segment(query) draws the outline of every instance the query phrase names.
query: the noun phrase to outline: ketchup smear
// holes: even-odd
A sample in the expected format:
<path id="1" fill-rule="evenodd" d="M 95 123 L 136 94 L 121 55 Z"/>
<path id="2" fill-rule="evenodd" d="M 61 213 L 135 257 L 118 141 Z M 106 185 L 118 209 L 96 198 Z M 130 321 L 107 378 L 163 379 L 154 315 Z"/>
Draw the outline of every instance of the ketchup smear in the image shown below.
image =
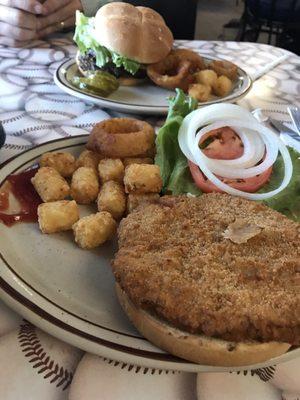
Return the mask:
<path id="1" fill-rule="evenodd" d="M 38 166 L 27 171 L 17 174 L 8 176 L 7 180 L 10 184 L 9 190 L 0 193 L 0 211 L 5 211 L 9 208 L 9 192 L 11 192 L 20 204 L 20 212 L 13 214 L 8 214 L 0 212 L 0 219 L 5 225 L 10 226 L 17 222 L 35 222 L 38 220 L 37 211 L 38 205 L 42 203 L 41 199 L 35 190 L 31 182 L 31 178 L 37 173 Z"/>

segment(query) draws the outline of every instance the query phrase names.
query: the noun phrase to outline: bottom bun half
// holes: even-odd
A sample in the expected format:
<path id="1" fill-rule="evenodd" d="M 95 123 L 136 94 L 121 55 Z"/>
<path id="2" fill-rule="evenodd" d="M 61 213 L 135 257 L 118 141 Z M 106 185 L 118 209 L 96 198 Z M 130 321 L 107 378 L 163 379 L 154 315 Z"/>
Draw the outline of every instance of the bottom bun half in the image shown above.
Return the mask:
<path id="1" fill-rule="evenodd" d="M 236 343 L 197 334 L 191 334 L 171 326 L 142 309 L 135 306 L 116 282 L 116 290 L 119 301 L 123 309 L 133 324 L 142 335 L 158 347 L 176 356 L 199 364 L 229 367 L 234 367 L 251 365 L 263 362 L 280 355 L 284 353 L 290 348 L 290 344 L 277 342 L 269 342 L 265 343 L 253 342 L 240 342 Z"/>
<path id="2" fill-rule="evenodd" d="M 138 86 L 143 84 L 147 82 L 147 78 L 143 78 L 125 77 L 120 77 L 119 79 L 118 77 L 119 84 L 122 86 Z"/>

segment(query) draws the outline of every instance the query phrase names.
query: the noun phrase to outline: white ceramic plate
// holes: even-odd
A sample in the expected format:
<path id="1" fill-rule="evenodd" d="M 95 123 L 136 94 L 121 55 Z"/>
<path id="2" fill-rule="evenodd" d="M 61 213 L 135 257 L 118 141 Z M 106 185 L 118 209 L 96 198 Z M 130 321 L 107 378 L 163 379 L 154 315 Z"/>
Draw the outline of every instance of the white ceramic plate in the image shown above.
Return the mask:
<path id="1" fill-rule="evenodd" d="M 54 77 L 55 83 L 63 90 L 69 94 L 77 97 L 87 102 L 91 102 L 97 105 L 121 112 L 129 113 L 148 114 L 161 114 L 166 115 L 168 111 L 168 97 L 173 96 L 174 92 L 161 88 L 151 83 L 133 87 L 122 86 L 108 97 L 104 97 L 97 95 L 90 94 L 76 87 L 72 83 L 72 77 L 80 75 L 75 61 L 72 59 L 62 63 L 55 72 Z M 199 107 L 206 105 L 223 102 L 235 102 L 245 96 L 251 88 L 252 82 L 248 74 L 240 68 L 238 68 L 238 78 L 231 93 L 225 97 L 216 97 L 212 100 L 207 102 L 199 103 Z M 202 57 L 207 61 L 214 59 L 209 57 Z"/>
<path id="2" fill-rule="evenodd" d="M 114 279 L 109 265 L 117 245 L 111 243 L 92 251 L 83 250 L 75 245 L 71 232 L 48 235 L 42 235 L 36 223 L 20 223 L 8 228 L 0 222 L 0 296 L 6 303 L 31 322 L 47 332 L 86 351 L 129 364 L 135 364 L 156 369 L 164 369 L 183 370 L 192 372 L 240 370 L 245 368 L 228 368 L 198 365 L 177 358 L 160 350 L 141 337 L 126 317 L 118 303 L 114 288 Z M 8 175 L 22 171 L 34 165 L 45 151 L 65 150 L 77 155 L 82 151 L 86 142 L 86 135 L 71 138 L 55 140 L 38 146 L 22 153 L 0 166 L 0 188 Z M 268 365 L 273 365 L 300 356 L 300 349 L 295 349 L 283 355 L 250 368 L 257 368 Z M 89 211 L 82 206 L 81 215 Z"/>

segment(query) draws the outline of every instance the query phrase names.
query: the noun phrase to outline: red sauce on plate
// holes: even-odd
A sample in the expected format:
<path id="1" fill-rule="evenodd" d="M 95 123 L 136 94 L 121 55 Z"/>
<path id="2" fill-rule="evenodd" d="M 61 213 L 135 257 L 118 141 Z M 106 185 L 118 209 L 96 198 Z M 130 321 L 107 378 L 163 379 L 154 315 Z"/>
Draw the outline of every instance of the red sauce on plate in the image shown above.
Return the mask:
<path id="1" fill-rule="evenodd" d="M 4 212 L 0 212 L 0 219 L 5 225 L 10 226 L 17 222 L 35 222 L 38 220 L 37 211 L 37 206 L 43 202 L 35 190 L 31 182 L 31 178 L 36 174 L 38 167 L 36 167 L 29 170 L 16 174 L 8 176 L 7 181 L 9 183 L 9 187 L 0 193 L 0 211 L 6 211 L 9 207 L 9 193 L 12 193 L 19 203 L 20 205 L 20 212 L 13 214 L 7 214 Z"/>

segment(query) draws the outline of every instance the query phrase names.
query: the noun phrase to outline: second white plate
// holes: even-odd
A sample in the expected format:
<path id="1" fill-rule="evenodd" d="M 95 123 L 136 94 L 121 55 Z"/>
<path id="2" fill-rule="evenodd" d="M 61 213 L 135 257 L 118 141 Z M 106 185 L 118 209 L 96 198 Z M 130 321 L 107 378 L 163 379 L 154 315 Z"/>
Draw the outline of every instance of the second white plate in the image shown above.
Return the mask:
<path id="1" fill-rule="evenodd" d="M 120 86 L 118 90 L 113 93 L 108 97 L 104 97 L 88 93 L 83 89 L 79 89 L 72 84 L 72 80 L 74 76 L 80 76 L 75 60 L 71 59 L 62 63 L 55 72 L 54 77 L 54 81 L 62 90 L 87 102 L 93 103 L 103 108 L 108 108 L 119 112 L 139 114 L 159 114 L 166 115 L 168 111 L 168 98 L 174 95 L 174 91 L 169 91 L 150 83 L 137 86 Z M 249 75 L 242 69 L 238 67 L 238 78 L 234 85 L 232 92 L 228 95 L 224 97 L 216 97 L 212 100 L 207 102 L 199 103 L 199 107 L 211 104 L 223 102 L 235 102 L 245 96 L 252 86 L 252 81 Z M 206 57 L 202 57 L 208 62 L 214 58 Z"/>

